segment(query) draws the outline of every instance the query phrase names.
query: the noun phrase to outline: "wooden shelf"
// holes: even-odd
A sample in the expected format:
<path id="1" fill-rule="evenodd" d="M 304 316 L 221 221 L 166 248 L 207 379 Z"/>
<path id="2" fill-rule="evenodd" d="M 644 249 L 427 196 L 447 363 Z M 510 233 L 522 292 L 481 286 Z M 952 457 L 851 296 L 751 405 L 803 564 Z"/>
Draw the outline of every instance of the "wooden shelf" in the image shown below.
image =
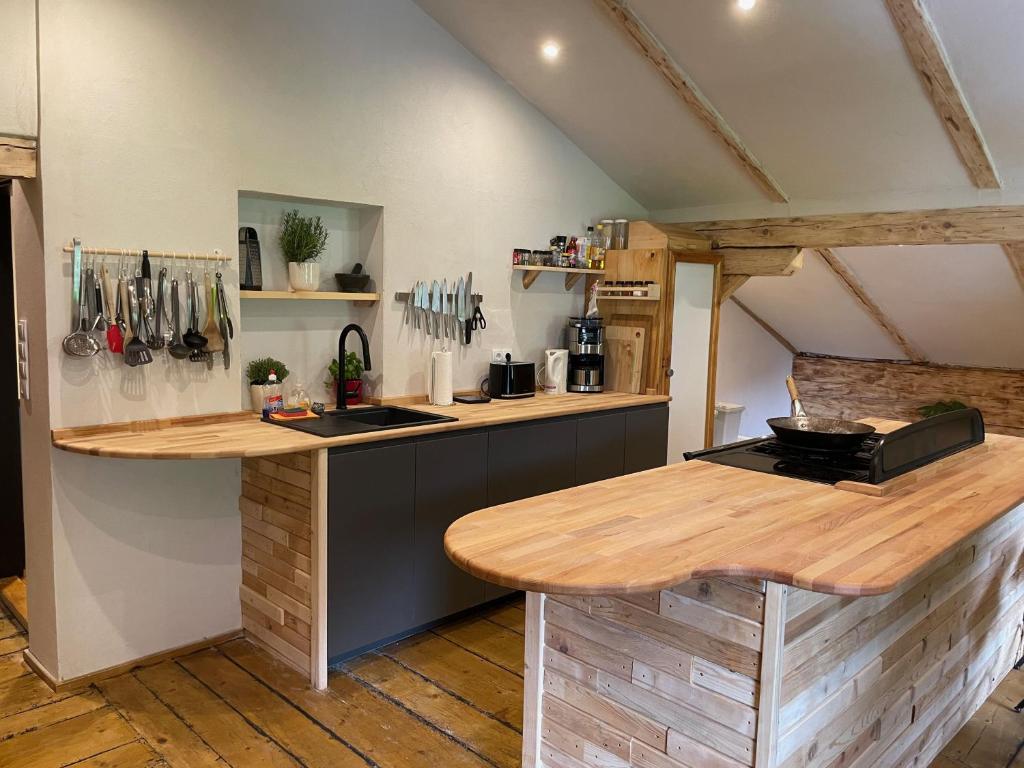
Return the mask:
<path id="1" fill-rule="evenodd" d="M 605 274 L 605 270 L 597 269 L 539 266 L 525 265 L 513 265 L 513 270 L 523 272 L 522 280 L 524 289 L 528 289 L 542 272 L 552 272 L 565 274 L 565 289 L 569 291 L 582 276 L 600 276 Z"/>
<path id="2" fill-rule="evenodd" d="M 371 302 L 379 300 L 379 293 L 349 293 L 322 291 L 267 291 L 239 290 L 240 299 L 278 300 L 364 301 Z"/>

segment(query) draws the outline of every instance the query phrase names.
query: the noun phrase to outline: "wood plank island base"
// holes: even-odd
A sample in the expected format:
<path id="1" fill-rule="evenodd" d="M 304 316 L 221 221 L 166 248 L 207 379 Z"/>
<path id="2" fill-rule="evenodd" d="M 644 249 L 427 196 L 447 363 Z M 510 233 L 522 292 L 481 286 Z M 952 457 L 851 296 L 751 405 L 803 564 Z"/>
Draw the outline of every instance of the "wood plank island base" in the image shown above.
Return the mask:
<path id="1" fill-rule="evenodd" d="M 465 568 L 507 586 L 533 584 L 527 599 L 523 764 L 532 768 L 628 767 L 647 768 L 852 768 L 929 765 L 1001 681 L 1024 650 L 1024 440 L 990 435 L 990 449 L 935 477 L 882 498 L 696 462 L 629 476 L 534 500 L 528 514 L 523 502 L 481 511 L 452 525 L 445 542 L 451 557 Z"/>

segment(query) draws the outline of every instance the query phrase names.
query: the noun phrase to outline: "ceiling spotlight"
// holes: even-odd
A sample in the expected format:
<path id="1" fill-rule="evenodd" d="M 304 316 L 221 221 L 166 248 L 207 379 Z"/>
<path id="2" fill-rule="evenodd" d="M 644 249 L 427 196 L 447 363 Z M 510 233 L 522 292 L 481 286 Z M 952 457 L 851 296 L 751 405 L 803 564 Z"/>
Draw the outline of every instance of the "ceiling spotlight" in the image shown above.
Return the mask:
<path id="1" fill-rule="evenodd" d="M 557 59 L 560 53 L 560 47 L 555 41 L 548 41 L 543 44 L 541 48 L 541 53 L 543 57 L 549 61 L 553 61 Z"/>
<path id="2" fill-rule="evenodd" d="M 744 11 L 750 11 L 755 7 L 757 0 L 737 0 L 737 4 L 740 9 Z"/>

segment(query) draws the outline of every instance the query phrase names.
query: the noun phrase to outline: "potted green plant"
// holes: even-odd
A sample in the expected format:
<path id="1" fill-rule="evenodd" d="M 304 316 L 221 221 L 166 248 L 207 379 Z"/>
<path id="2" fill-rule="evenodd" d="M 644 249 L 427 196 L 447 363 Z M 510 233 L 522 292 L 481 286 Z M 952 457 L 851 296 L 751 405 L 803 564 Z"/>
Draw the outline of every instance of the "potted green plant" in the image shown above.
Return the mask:
<path id="1" fill-rule="evenodd" d="M 346 405 L 362 403 L 363 393 L 363 384 L 361 377 L 364 369 L 362 362 L 355 352 L 347 352 L 345 356 L 344 381 L 344 392 Z M 335 357 L 327 368 L 331 380 L 324 384 L 334 392 L 337 401 L 339 393 L 338 383 L 339 377 L 339 362 Z"/>
<path id="2" fill-rule="evenodd" d="M 250 386 L 251 407 L 254 411 L 262 412 L 266 403 L 270 400 L 282 397 L 282 383 L 290 374 L 284 362 L 268 357 L 251 360 L 246 369 L 246 376 Z"/>
<path id="3" fill-rule="evenodd" d="M 318 289 L 320 280 L 320 265 L 318 260 L 325 250 L 329 232 L 319 216 L 307 217 L 303 216 L 295 209 L 285 213 L 282 220 L 279 243 L 283 256 L 288 265 L 289 281 L 292 291 L 314 291 Z"/>

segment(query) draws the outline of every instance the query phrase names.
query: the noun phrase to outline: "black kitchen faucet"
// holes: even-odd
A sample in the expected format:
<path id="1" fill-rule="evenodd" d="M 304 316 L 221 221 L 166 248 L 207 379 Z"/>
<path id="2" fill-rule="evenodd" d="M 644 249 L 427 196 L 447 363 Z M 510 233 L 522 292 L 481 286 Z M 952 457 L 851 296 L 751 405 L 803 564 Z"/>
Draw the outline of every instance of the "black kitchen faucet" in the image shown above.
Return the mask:
<path id="1" fill-rule="evenodd" d="M 364 330 L 357 324 L 352 323 L 344 327 L 339 338 L 339 353 L 338 358 L 339 364 L 337 408 L 343 410 L 347 410 L 347 402 L 344 379 L 346 351 L 345 349 L 347 337 L 350 332 L 355 331 L 359 336 L 362 343 L 362 359 L 364 371 L 371 370 L 371 364 L 368 338 Z"/>

